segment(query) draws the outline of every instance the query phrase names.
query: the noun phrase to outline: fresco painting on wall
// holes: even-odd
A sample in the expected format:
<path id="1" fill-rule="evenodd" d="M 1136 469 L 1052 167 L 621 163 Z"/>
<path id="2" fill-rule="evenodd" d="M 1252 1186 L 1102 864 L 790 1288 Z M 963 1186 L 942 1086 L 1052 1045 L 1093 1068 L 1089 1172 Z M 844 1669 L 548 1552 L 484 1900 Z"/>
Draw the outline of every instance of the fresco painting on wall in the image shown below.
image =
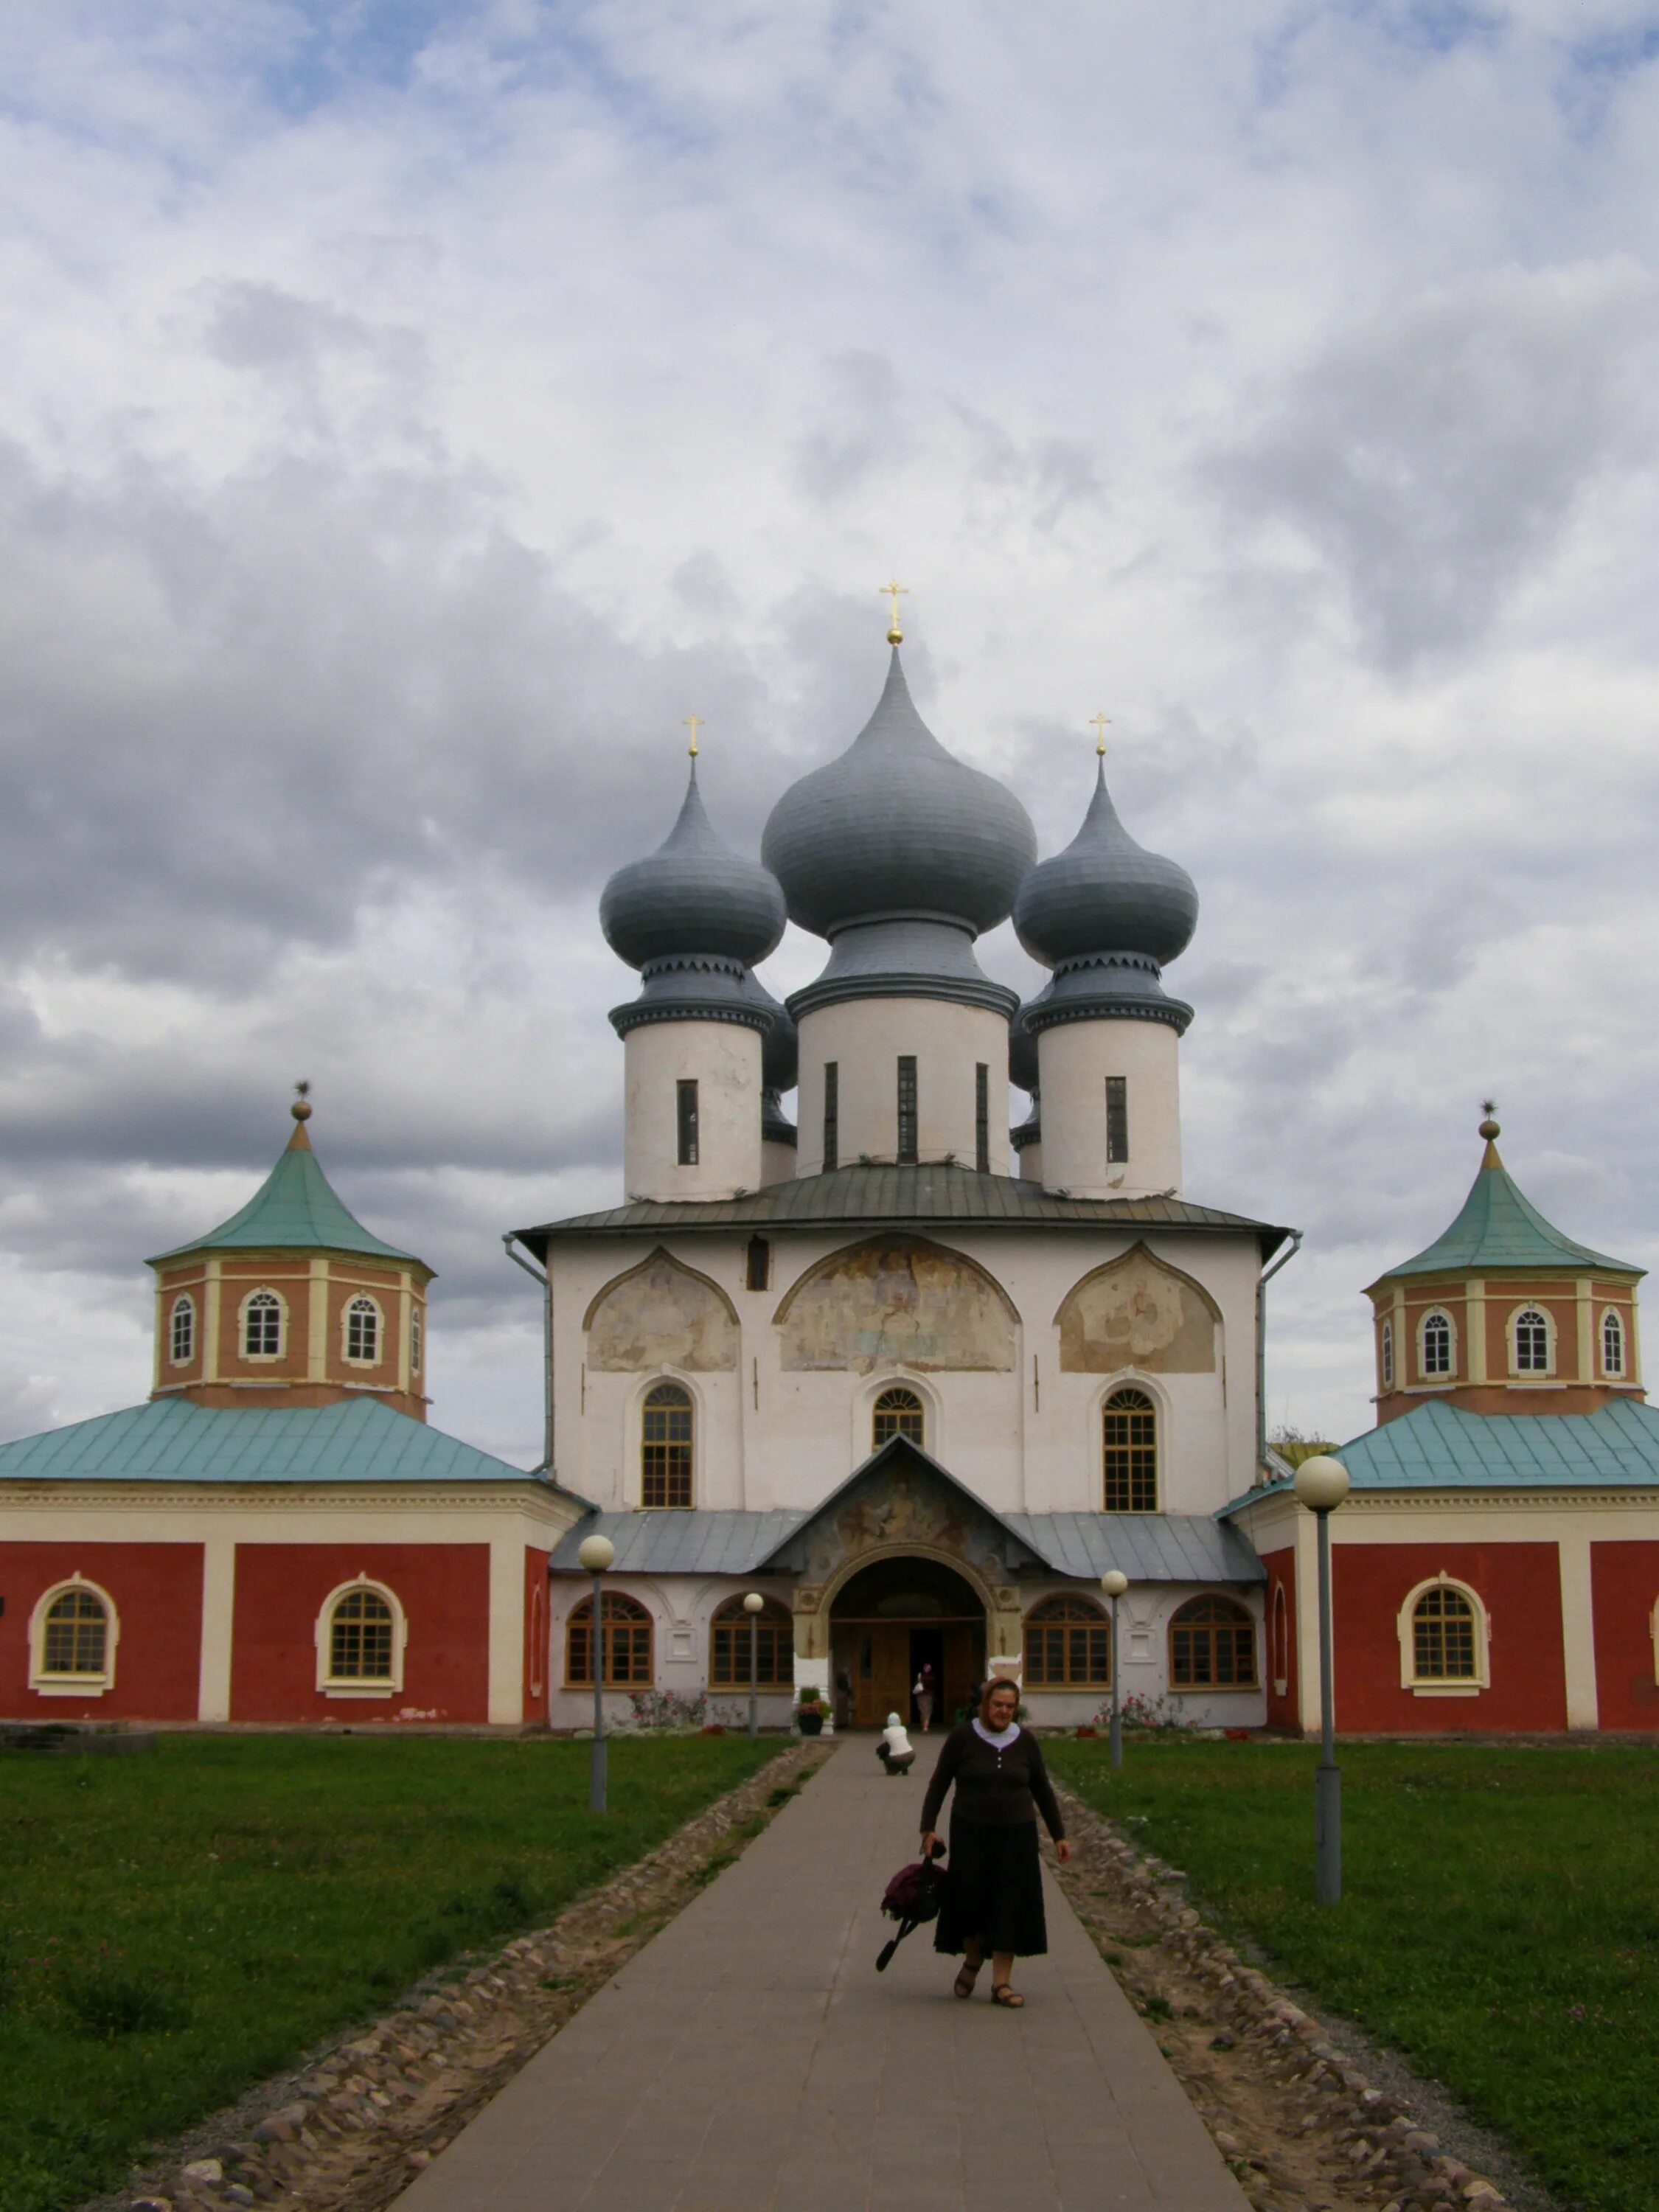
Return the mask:
<path id="1" fill-rule="evenodd" d="M 599 1371 L 638 1372 L 666 1367 L 686 1372 L 732 1370 L 737 1366 L 738 1325 L 729 1304 L 716 1286 L 659 1249 L 635 1268 L 613 1280 L 595 1297 L 586 1317 L 589 1367 Z"/>
<path id="2" fill-rule="evenodd" d="M 922 1240 L 892 1237 L 875 1240 L 834 1255 L 795 1287 L 780 1310 L 781 1364 L 787 1370 L 846 1370 L 863 1373 L 897 1363 L 916 1369 L 1007 1371 L 1015 1365 L 1015 1317 L 999 1286 L 963 1256 Z"/>
<path id="3" fill-rule="evenodd" d="M 1087 1276 L 1069 1292 L 1059 1312 L 1060 1367 L 1063 1370 L 1109 1375 L 1130 1368 L 1150 1373 L 1205 1373 L 1215 1371 L 1218 1315 L 1204 1292 L 1192 1281 L 1161 1263 L 1144 1247 L 1137 1246 L 1121 1259 Z"/>

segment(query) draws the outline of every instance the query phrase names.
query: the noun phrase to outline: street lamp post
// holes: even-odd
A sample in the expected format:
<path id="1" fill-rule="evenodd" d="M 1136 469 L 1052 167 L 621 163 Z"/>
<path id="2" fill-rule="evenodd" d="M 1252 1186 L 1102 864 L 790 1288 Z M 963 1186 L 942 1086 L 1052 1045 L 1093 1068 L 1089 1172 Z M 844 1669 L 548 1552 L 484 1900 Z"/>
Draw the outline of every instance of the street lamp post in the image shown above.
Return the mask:
<path id="1" fill-rule="evenodd" d="M 614 1565 L 615 1546 L 603 1535 L 594 1534 L 581 1541 L 577 1558 L 592 1578 L 590 1631 L 590 1656 L 593 1687 L 593 1728 L 590 1769 L 590 1809 L 599 1813 L 607 1810 L 607 1757 L 603 1701 L 605 1662 L 603 1575 Z"/>
<path id="2" fill-rule="evenodd" d="M 1128 1588 L 1128 1577 L 1115 1567 L 1102 1577 L 1102 1588 L 1110 1600 L 1110 1652 L 1109 1680 L 1110 1694 L 1109 1743 L 1110 1768 L 1119 1771 L 1122 1765 L 1122 1738 L 1120 1686 L 1119 1601 Z"/>
<path id="3" fill-rule="evenodd" d="M 749 1616 L 750 1642 L 750 1683 L 748 1732 L 752 1738 L 758 1735 L 757 1699 L 757 1638 L 758 1617 L 764 1607 L 764 1599 L 759 1593 L 749 1592 L 743 1600 L 744 1609 Z"/>
<path id="4" fill-rule="evenodd" d="M 1341 1893 L 1340 1778 L 1334 1754 L 1334 1670 L 1329 1516 L 1344 1502 L 1350 1486 L 1346 1469 L 1334 1457 L 1320 1454 L 1304 1462 L 1295 1473 L 1294 1487 L 1298 1500 L 1316 1516 L 1322 1751 L 1316 1784 L 1316 1886 L 1317 1900 L 1324 1905 L 1339 1901 Z"/>

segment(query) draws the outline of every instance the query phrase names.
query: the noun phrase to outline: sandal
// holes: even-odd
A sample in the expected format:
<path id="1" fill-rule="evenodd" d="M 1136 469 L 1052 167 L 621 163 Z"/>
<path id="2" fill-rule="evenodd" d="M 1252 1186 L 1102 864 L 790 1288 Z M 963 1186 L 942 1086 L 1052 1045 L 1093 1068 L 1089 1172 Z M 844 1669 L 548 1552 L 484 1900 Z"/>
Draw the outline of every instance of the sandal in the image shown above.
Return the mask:
<path id="1" fill-rule="evenodd" d="M 974 1993 L 980 1966 L 964 1963 L 958 1971 L 953 1984 L 953 1994 L 956 1998 L 965 2001 L 971 1998 Z"/>
<path id="2" fill-rule="evenodd" d="M 1014 1990 L 1010 1984 L 1005 1983 L 993 1984 L 991 1995 L 992 2003 L 1008 2008 L 1022 2008 L 1026 2002 L 1024 1996 Z"/>

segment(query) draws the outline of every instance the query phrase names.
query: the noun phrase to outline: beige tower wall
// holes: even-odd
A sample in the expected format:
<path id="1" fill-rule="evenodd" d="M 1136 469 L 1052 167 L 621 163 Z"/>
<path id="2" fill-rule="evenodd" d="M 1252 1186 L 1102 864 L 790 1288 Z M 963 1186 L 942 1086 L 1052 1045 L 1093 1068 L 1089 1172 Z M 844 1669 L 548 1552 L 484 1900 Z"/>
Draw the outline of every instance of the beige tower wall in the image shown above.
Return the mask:
<path id="1" fill-rule="evenodd" d="M 759 1031 L 737 1023 L 689 1020 L 645 1024 L 629 1031 L 625 1042 L 624 1186 L 629 1197 L 666 1200 L 720 1198 L 760 1188 L 763 1177 L 761 1128 L 762 1041 Z M 679 1164 L 678 1084 L 694 1079 L 698 1085 L 698 1159 L 695 1165 Z"/>
<path id="2" fill-rule="evenodd" d="M 994 1010 L 940 1000 L 905 997 L 841 1002 L 805 1014 L 799 1024 L 799 1133 L 798 1174 L 817 1175 L 823 1166 L 824 1066 L 838 1064 L 839 1164 L 856 1164 L 862 1156 L 884 1164 L 896 1160 L 897 1143 L 897 1059 L 913 1054 L 917 1061 L 918 1159 L 937 1163 L 952 1152 L 959 1164 L 973 1168 L 976 1154 L 976 1065 L 988 1067 L 989 1170 L 1000 1176 L 1010 1174 L 1008 1021 Z"/>
<path id="3" fill-rule="evenodd" d="M 1180 1190 L 1182 1176 L 1178 1075 L 1179 1041 L 1175 1030 L 1165 1023 L 1142 1019 L 1103 1019 L 1060 1024 L 1038 1033 L 1042 1137 L 1042 1170 L 1045 1188 L 1085 1197 L 1127 1198 Z M 1126 1079 L 1129 1158 L 1122 1163 L 1107 1161 L 1106 1080 L 1113 1076 Z"/>

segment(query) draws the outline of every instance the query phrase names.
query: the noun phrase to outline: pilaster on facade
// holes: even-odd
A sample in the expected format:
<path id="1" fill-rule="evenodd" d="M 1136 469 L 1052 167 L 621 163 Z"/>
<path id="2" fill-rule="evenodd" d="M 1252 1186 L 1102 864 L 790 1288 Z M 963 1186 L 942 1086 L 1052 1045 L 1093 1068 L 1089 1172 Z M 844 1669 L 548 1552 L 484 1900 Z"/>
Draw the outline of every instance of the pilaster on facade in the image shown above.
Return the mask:
<path id="1" fill-rule="evenodd" d="M 219 1375 L 222 1328 L 221 1310 L 222 1263 L 218 1255 L 211 1254 L 206 1258 L 202 1321 L 203 1350 L 202 1374 L 204 1380 L 216 1380 Z M 161 1334 L 158 1330 L 158 1351 Z"/>
<path id="2" fill-rule="evenodd" d="M 237 1534 L 234 1524 L 206 1527 L 202 1539 L 203 1558 L 202 1617 L 198 1717 L 203 1723 L 227 1723 L 231 1716 L 232 1673 L 234 1642 L 234 1589 Z"/>
<path id="3" fill-rule="evenodd" d="M 1590 1527 L 1587 1526 L 1562 1534 L 1558 1541 L 1559 1565 L 1567 1725 L 1570 1729 L 1595 1730 L 1599 1726 L 1599 1701 L 1596 1673 Z"/>
<path id="4" fill-rule="evenodd" d="M 1471 1278 L 1466 1285 L 1465 1333 L 1467 1343 L 1467 1373 L 1471 1384 L 1485 1384 L 1488 1379 L 1486 1292 L 1485 1279 Z"/>
<path id="5" fill-rule="evenodd" d="M 310 1261 L 307 1361 L 307 1381 L 319 1384 L 326 1380 L 328 1362 L 328 1260 L 319 1255 Z"/>

